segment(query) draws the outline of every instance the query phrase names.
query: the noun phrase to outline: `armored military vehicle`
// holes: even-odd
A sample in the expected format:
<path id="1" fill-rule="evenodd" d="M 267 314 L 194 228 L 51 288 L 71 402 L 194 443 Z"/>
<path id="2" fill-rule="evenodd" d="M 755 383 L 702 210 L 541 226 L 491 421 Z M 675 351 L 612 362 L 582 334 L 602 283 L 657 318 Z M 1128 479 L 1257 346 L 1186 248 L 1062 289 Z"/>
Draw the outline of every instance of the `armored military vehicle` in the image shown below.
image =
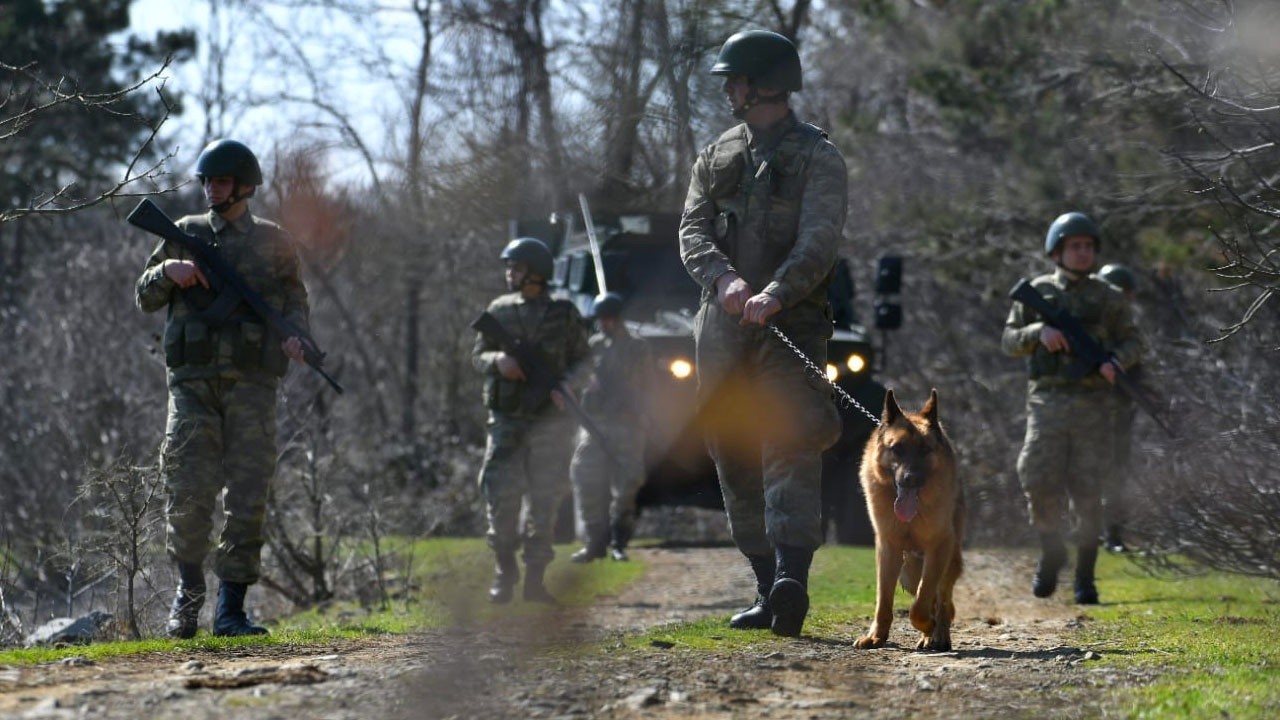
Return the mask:
<path id="1" fill-rule="evenodd" d="M 594 214 L 593 218 L 607 289 L 624 297 L 623 316 L 633 334 L 646 338 L 653 351 L 659 379 L 648 408 L 651 415 L 646 482 L 637 501 L 641 507 L 673 504 L 720 508 L 724 507 L 713 464 L 707 454 L 695 412 L 696 373 L 692 321 L 699 304 L 699 290 L 679 259 L 678 214 L 625 215 Z M 874 539 L 858 480 L 861 452 L 875 423 L 856 407 L 846 403 L 841 409 L 844 430 L 838 443 L 824 454 L 823 487 L 825 522 L 838 543 L 873 544 Z M 828 345 L 827 377 L 878 417 L 886 389 L 873 379 L 874 350 L 869 333 L 854 313 L 854 285 L 847 261 L 840 259 L 829 292 L 835 316 L 834 334 Z M 587 317 L 594 297 L 601 292 L 582 215 L 577 213 L 541 221 L 513 223 L 512 235 L 544 239 L 555 254 L 553 294 L 572 300 Z M 901 264 L 898 258 L 881 258 L 877 289 L 896 293 Z M 883 297 L 876 307 L 877 327 L 892 329 L 901 321 L 900 308 Z"/>

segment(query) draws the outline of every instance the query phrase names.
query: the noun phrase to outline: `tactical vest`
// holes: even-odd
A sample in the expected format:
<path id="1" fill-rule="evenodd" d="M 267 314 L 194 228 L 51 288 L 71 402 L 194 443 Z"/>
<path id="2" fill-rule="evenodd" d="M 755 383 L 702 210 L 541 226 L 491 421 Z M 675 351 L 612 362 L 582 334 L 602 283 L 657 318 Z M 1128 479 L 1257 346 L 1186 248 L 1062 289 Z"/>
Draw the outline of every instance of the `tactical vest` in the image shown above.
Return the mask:
<path id="1" fill-rule="evenodd" d="M 1105 347 L 1113 346 L 1116 338 L 1112 338 L 1104 321 L 1110 289 L 1099 280 L 1083 279 L 1070 290 L 1059 287 L 1053 280 L 1054 276 L 1048 275 L 1034 279 L 1033 285 L 1048 303 L 1067 312 L 1076 318 L 1090 335 Z M 1028 378 L 1041 387 L 1072 385 L 1084 388 L 1101 388 L 1108 384 L 1097 372 L 1085 372 L 1075 355 L 1068 353 L 1053 353 L 1037 343 L 1033 352 L 1027 359 Z"/>
<path id="2" fill-rule="evenodd" d="M 519 307 L 514 294 L 500 298 L 489 306 L 488 310 L 514 338 L 532 346 L 540 353 L 550 371 L 560 375 L 567 371 L 570 358 L 566 357 L 565 348 L 571 333 L 584 331 L 579 327 L 573 327 L 581 321 L 575 306 L 567 300 L 548 300 L 542 316 L 535 327 L 527 327 L 521 322 Z M 483 397 L 485 407 L 495 412 L 510 414 L 537 414 L 551 407 L 550 396 L 545 394 L 534 395 L 526 382 L 508 380 L 498 375 L 490 375 L 485 378 Z"/>
<path id="3" fill-rule="evenodd" d="M 777 142 L 773 148 L 759 148 L 754 152 L 749 148 L 747 126 L 741 124 L 724 133 L 708 150 L 710 183 L 708 194 L 716 209 L 714 229 L 716 245 L 728 256 L 736 272 L 754 288 L 764 288 L 792 250 L 797 236 L 800 208 L 814 153 L 827 136 L 824 131 L 808 123 L 796 122 Z M 804 301 L 825 304 L 830 276 Z"/>
<path id="4" fill-rule="evenodd" d="M 165 328 L 164 347 L 166 366 L 182 375 L 203 375 L 229 367 L 247 373 L 267 373 L 278 378 L 286 372 L 289 361 L 280 346 L 282 341 L 249 306 L 233 295 L 223 294 L 220 288 L 207 289 L 198 285 L 175 291 L 175 300 L 169 304 Z M 256 221 L 245 241 L 236 247 L 222 247 L 206 215 L 183 217 L 178 223 L 185 231 L 215 245 L 224 258 L 267 303 L 279 309 L 284 305 L 284 291 L 276 277 L 276 257 L 283 238 L 276 232 L 259 232 L 264 229 L 276 229 L 273 224 Z"/>

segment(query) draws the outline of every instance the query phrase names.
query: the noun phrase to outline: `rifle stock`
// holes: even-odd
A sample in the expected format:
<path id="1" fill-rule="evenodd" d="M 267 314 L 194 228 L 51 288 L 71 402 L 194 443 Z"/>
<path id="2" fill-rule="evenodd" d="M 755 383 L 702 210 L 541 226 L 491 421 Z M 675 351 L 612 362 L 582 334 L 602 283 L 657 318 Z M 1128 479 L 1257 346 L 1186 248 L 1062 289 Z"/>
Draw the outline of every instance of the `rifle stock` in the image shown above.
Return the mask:
<path id="1" fill-rule="evenodd" d="M 319 348 L 312 337 L 302 328 L 291 322 L 268 304 L 211 245 L 202 239 L 184 232 L 153 202 L 144 198 L 126 218 L 129 223 L 177 245 L 189 252 L 212 285 L 224 287 L 224 292 L 234 293 L 237 300 L 242 300 L 281 338 L 298 337 L 302 343 L 304 362 L 323 377 L 336 392 L 343 393 L 343 388 L 323 368 L 324 353 Z"/>
<path id="2" fill-rule="evenodd" d="M 473 329 L 497 343 L 502 350 L 515 358 L 526 376 L 526 391 L 535 403 L 555 389 L 561 393 L 566 407 L 579 423 L 600 446 L 605 455 L 617 466 L 622 466 L 619 456 L 614 453 L 602 432 L 577 401 L 561 379 L 552 372 L 537 351 L 511 335 L 495 316 L 485 311 L 470 324 Z"/>
<path id="3" fill-rule="evenodd" d="M 1113 354 L 1107 350 L 1088 333 L 1078 319 L 1066 311 L 1049 303 L 1026 278 L 1021 278 L 1008 293 L 1010 298 L 1023 304 L 1039 313 L 1046 323 L 1056 328 L 1066 336 L 1072 354 L 1076 356 L 1084 366 L 1085 373 L 1097 371 L 1102 364 L 1113 359 Z M 1177 438 L 1176 434 L 1164 421 L 1154 403 L 1145 392 L 1117 363 L 1115 384 L 1133 400 L 1170 437 Z"/>

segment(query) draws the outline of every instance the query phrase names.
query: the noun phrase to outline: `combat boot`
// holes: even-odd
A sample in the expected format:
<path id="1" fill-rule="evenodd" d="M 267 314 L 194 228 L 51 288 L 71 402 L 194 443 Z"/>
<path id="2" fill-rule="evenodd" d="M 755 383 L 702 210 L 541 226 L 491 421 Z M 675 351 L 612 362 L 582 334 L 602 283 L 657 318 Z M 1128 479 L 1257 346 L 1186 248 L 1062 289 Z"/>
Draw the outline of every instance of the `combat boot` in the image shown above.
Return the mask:
<path id="1" fill-rule="evenodd" d="M 545 564 L 529 564 L 526 560 L 526 575 L 523 590 L 523 599 L 528 602 L 535 602 L 549 604 L 557 604 L 556 598 L 544 586 Z"/>
<path id="2" fill-rule="evenodd" d="M 1076 603 L 1084 605 L 1093 605 L 1100 604 L 1094 576 L 1098 550 L 1097 546 L 1079 546 L 1077 550 L 1077 556 L 1075 572 L 1074 591 Z"/>
<path id="3" fill-rule="evenodd" d="M 514 551 L 496 551 L 496 555 L 494 580 L 489 590 L 489 599 L 492 604 L 506 604 L 512 600 L 515 586 L 519 578 L 519 570 Z"/>
<path id="4" fill-rule="evenodd" d="M 618 561 L 628 561 L 629 558 L 626 552 L 626 548 L 629 542 L 631 531 L 629 528 L 624 528 L 616 525 L 612 527 L 611 536 L 610 554 L 613 560 Z"/>
<path id="5" fill-rule="evenodd" d="M 1104 545 L 1109 552 L 1118 553 L 1122 553 L 1127 552 L 1127 547 L 1123 541 L 1122 536 L 1122 527 L 1118 524 L 1111 524 L 1107 528 L 1104 534 Z"/>
<path id="6" fill-rule="evenodd" d="M 206 593 L 206 585 L 201 564 L 178 563 L 179 583 L 166 627 L 166 632 L 169 637 L 180 639 L 189 639 L 197 635 L 199 614 L 205 601 Z"/>
<path id="7" fill-rule="evenodd" d="M 757 596 L 753 605 L 732 616 L 729 623 L 731 628 L 740 629 L 770 629 L 773 622 L 773 614 L 769 604 L 769 597 L 776 579 L 776 561 L 772 555 L 748 555 L 748 559 L 755 575 L 757 583 Z"/>
<path id="8" fill-rule="evenodd" d="M 244 603 L 249 584 L 223 581 L 220 585 L 215 612 L 213 632 L 215 636 L 226 637 L 261 635 L 268 634 L 268 630 L 250 621 L 244 609 Z"/>
<path id="9" fill-rule="evenodd" d="M 589 563 L 595 560 L 604 558 L 607 553 L 607 525 L 603 522 L 585 523 L 583 537 L 584 541 L 583 546 L 569 557 L 572 563 Z"/>
<path id="10" fill-rule="evenodd" d="M 1041 555 L 1032 579 L 1032 588 L 1034 596 L 1041 598 L 1049 597 L 1055 592 L 1058 581 L 1058 574 L 1067 561 L 1067 552 L 1058 533 L 1040 533 Z"/>
<path id="11" fill-rule="evenodd" d="M 807 592 L 807 580 L 814 551 L 794 546 L 778 545 L 776 549 L 776 579 L 769 594 L 768 603 L 773 615 L 771 629 L 774 634 L 786 637 L 796 637 L 800 635 L 809 606 L 809 598 Z"/>

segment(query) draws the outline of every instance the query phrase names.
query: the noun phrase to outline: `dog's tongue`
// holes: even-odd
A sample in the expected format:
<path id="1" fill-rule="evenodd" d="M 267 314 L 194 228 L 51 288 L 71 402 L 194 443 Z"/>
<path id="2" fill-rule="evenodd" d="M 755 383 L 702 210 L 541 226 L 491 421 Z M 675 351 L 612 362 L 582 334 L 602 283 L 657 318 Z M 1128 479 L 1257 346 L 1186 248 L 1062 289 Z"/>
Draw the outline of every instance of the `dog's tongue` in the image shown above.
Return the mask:
<path id="1" fill-rule="evenodd" d="M 899 491 L 894 503 L 894 510 L 897 517 L 901 522 L 909 522 L 916 516 L 918 509 L 918 488 L 908 489 L 899 488 Z"/>

